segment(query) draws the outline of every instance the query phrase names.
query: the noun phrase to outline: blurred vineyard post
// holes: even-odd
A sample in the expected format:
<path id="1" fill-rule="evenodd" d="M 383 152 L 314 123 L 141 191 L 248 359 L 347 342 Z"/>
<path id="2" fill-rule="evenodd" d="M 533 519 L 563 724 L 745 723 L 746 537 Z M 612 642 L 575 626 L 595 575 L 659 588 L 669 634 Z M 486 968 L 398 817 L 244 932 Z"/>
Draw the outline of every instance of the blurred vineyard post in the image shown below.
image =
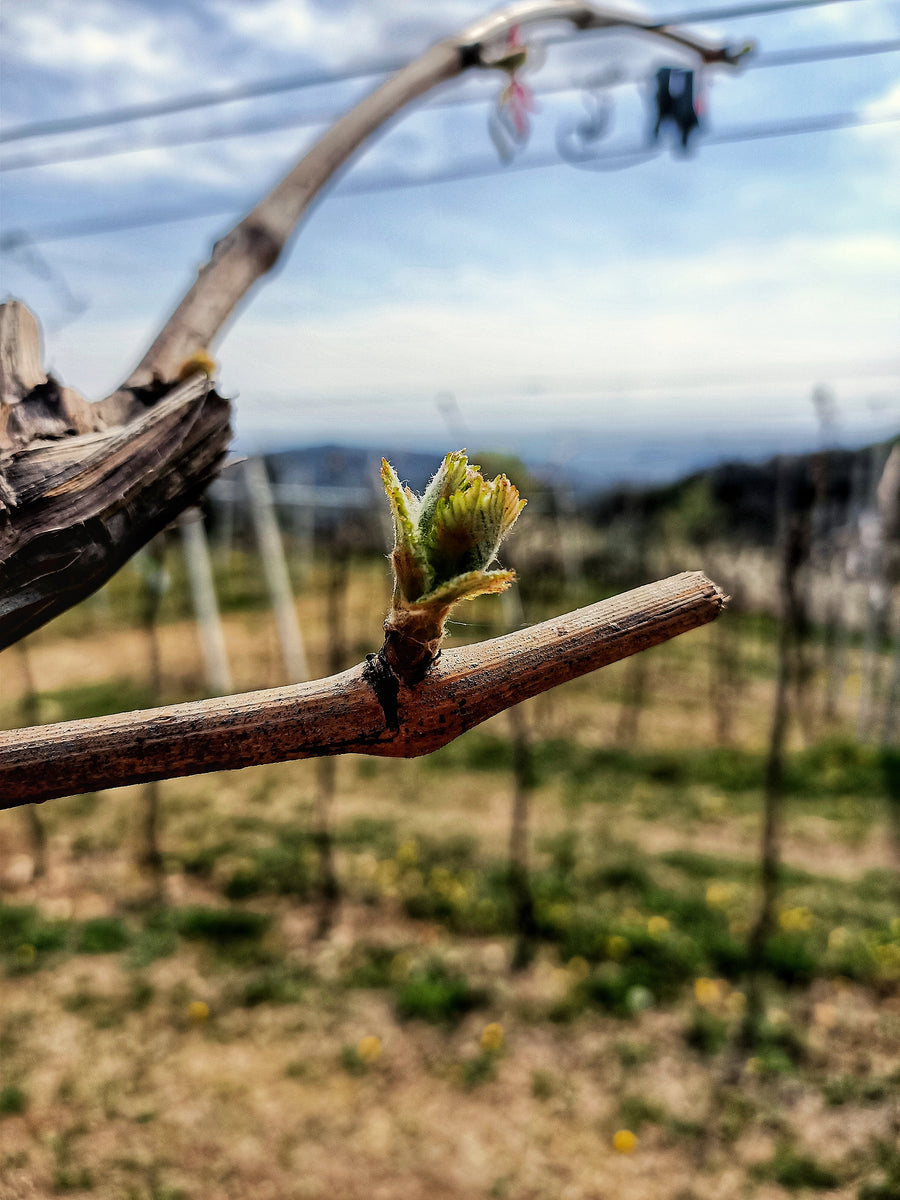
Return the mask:
<path id="1" fill-rule="evenodd" d="M 139 559 L 142 576 L 140 622 L 144 632 L 148 656 L 148 690 L 153 702 L 159 704 L 163 702 L 163 681 L 162 658 L 158 624 L 160 608 L 167 586 L 166 565 L 166 534 L 159 535 L 144 548 Z M 159 781 L 144 783 L 142 790 L 142 807 L 138 862 L 151 876 L 157 898 L 161 898 L 165 883 L 164 865 L 160 844 L 161 799 Z"/>
<path id="2" fill-rule="evenodd" d="M 316 765 L 317 784 L 315 802 L 314 837 L 318 858 L 317 888 L 318 892 L 318 911 L 314 928 L 314 937 L 318 939 L 326 937 L 334 922 L 340 898 L 340 886 L 335 865 L 332 829 L 332 815 L 336 790 L 336 760 L 334 756 L 318 758 Z M 349 548 L 339 528 L 329 546 L 326 583 L 326 672 L 333 676 L 346 666 L 346 646 L 345 619 L 349 578 Z"/>
<path id="3" fill-rule="evenodd" d="M 208 685 L 213 694 L 225 694 L 233 691 L 232 678 L 216 594 L 214 577 L 201 510 L 194 508 L 183 513 L 178 521 L 193 604 L 199 629 Z"/>
<path id="4" fill-rule="evenodd" d="M 736 704 L 740 696 L 743 682 L 743 666 L 741 656 L 741 642 L 733 623 L 728 626 L 721 625 L 713 630 L 710 645 L 710 706 L 713 718 L 715 743 L 720 747 L 727 747 L 734 744 L 734 719 Z M 733 594 L 738 590 L 732 586 L 730 605 L 732 614 L 736 617 L 741 611 L 740 597 Z"/>
<path id="5" fill-rule="evenodd" d="M 45 826 L 39 807 L 33 804 L 24 806 L 23 812 L 33 864 L 33 872 L 35 879 L 44 876 L 47 868 L 47 836 Z M 31 664 L 30 657 L 26 642 L 16 643 L 24 685 L 20 705 L 22 719 L 25 726 L 36 725 L 40 722 L 40 709 L 39 694 Z"/>
<path id="6" fill-rule="evenodd" d="M 310 677 L 302 633 L 298 617 L 282 535 L 265 459 L 256 456 L 244 463 L 244 478 L 255 535 L 277 628 L 286 682 L 301 683 Z M 312 935 L 316 939 L 325 938 L 333 925 L 340 896 L 340 889 L 334 861 L 331 815 L 336 788 L 336 763 L 332 756 L 317 759 L 315 766 L 316 783 L 313 838 L 318 858 L 317 885 L 317 914 Z M 343 624 L 348 582 L 348 550 L 338 533 L 329 547 L 325 601 L 327 641 L 325 675 L 337 675 L 345 665 L 345 642 Z M 309 515 L 303 523 L 310 537 L 316 520 L 314 505 L 296 506 Z"/>
<path id="7" fill-rule="evenodd" d="M 876 501 L 878 516 L 878 547 L 877 570 L 883 615 L 881 619 L 883 637 L 889 639 L 893 633 L 894 653 L 885 690 L 883 716 L 880 732 L 880 740 L 884 746 L 900 742 L 900 627 L 891 628 L 890 600 L 900 581 L 900 443 L 895 443 L 884 464 L 876 491 Z"/>
<path id="8" fill-rule="evenodd" d="M 533 753 L 526 715 L 520 705 L 514 705 L 508 712 L 512 755 L 513 799 L 511 811 L 509 842 L 509 881 L 516 933 L 511 965 L 514 972 L 526 968 L 533 959 L 537 932 L 534 899 L 529 870 L 529 813 L 534 780 Z M 524 611 L 518 590 L 508 590 L 501 595 L 502 613 L 507 630 L 518 629 L 524 622 Z"/>
<path id="9" fill-rule="evenodd" d="M 757 1037 L 764 1009 L 763 984 L 767 953 L 767 943 L 773 928 L 781 871 L 781 845 L 784 817 L 784 769 L 786 742 L 790 718 L 792 685 L 796 686 L 800 667 L 799 647 L 806 628 L 805 606 L 801 586 L 801 570 L 808 560 L 810 547 L 810 519 L 809 496 L 805 474 L 798 478 L 789 470 L 788 462 L 781 458 L 778 463 L 776 490 L 776 524 L 779 561 L 779 604 L 775 691 L 764 777 L 763 820 L 760 850 L 760 896 L 758 912 L 748 938 L 748 974 L 747 1003 L 741 1031 L 741 1045 L 751 1046 Z"/>
<path id="10" fill-rule="evenodd" d="M 635 748 L 639 742 L 641 719 L 649 699 L 649 663 L 646 655 L 635 655 L 626 663 L 623 675 L 621 700 L 613 739 L 617 746 Z M 640 511 L 634 496 L 629 494 L 624 515 L 626 522 L 630 525 L 632 534 L 631 563 L 635 579 L 641 583 L 647 578 L 649 541 L 651 536 L 650 524 Z"/>
<path id="11" fill-rule="evenodd" d="M 305 649 L 272 491 L 264 458 L 252 457 L 245 462 L 243 470 L 250 511 L 259 553 L 275 619 L 279 643 L 287 683 L 302 683 L 310 677 Z"/>

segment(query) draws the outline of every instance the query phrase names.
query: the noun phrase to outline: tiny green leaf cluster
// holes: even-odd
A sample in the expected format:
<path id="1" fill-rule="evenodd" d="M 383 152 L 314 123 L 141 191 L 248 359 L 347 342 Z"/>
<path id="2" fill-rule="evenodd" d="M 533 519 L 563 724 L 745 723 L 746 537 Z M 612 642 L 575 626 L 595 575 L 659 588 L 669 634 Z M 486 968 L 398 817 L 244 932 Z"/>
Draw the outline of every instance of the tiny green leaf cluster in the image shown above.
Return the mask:
<path id="1" fill-rule="evenodd" d="M 478 466 L 468 464 L 465 450 L 448 453 L 421 498 L 402 484 L 391 464 L 382 460 L 382 477 L 393 516 L 395 541 L 392 558 L 395 580 L 395 605 L 448 609 L 453 603 L 482 594 L 504 591 L 516 577 L 512 570 L 487 570 L 496 557 L 500 544 L 526 503 L 504 474 L 492 480 L 483 479 Z"/>

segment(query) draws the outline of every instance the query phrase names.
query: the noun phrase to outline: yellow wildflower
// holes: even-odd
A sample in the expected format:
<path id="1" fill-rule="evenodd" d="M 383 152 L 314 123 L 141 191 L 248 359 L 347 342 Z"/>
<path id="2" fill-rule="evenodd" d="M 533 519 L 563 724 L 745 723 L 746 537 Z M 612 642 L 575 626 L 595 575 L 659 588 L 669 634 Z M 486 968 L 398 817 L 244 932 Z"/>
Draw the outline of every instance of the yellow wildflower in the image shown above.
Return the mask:
<path id="1" fill-rule="evenodd" d="M 630 950 L 630 944 L 627 938 L 620 935 L 613 935 L 607 939 L 606 949 L 608 957 L 616 961 L 621 961 L 627 956 Z"/>
<path id="2" fill-rule="evenodd" d="M 649 934 L 655 938 L 662 938 L 670 931 L 670 924 L 668 919 L 660 915 L 654 915 L 649 918 L 647 922 L 647 927 Z"/>
<path id="3" fill-rule="evenodd" d="M 734 894 L 734 890 L 732 886 L 726 883 L 719 881 L 713 881 L 707 886 L 706 893 L 706 902 L 709 907 L 716 908 L 722 908 L 727 906 L 732 899 Z"/>
<path id="4" fill-rule="evenodd" d="M 847 932 L 843 925 L 835 925 L 835 928 L 828 933 L 828 950 L 839 950 L 845 947 L 847 939 Z"/>
<path id="5" fill-rule="evenodd" d="M 396 854 L 396 861 L 403 866 L 414 866 L 418 863 L 419 857 L 419 850 L 417 841 L 414 839 L 409 839 L 401 844 L 398 848 Z"/>
<path id="6" fill-rule="evenodd" d="M 720 1003 L 724 997 L 725 985 L 723 980 L 700 977 L 694 980 L 694 992 L 697 1002 L 703 1006 L 708 1007 L 714 1006 Z"/>
<path id="7" fill-rule="evenodd" d="M 399 951 L 392 959 L 389 968 L 389 974 L 392 982 L 402 982 L 408 977 L 411 966 L 411 957 L 407 952 Z"/>
<path id="8" fill-rule="evenodd" d="M 701 812 L 704 817 L 716 817 L 722 814 L 727 808 L 727 799 L 721 794 L 707 795 L 700 798 L 700 804 Z"/>
<path id="9" fill-rule="evenodd" d="M 197 1024 L 201 1024 L 208 1020 L 210 1013 L 209 1005 L 205 1001 L 199 1000 L 194 1000 L 188 1005 L 187 1014 L 190 1021 Z"/>
<path id="10" fill-rule="evenodd" d="M 552 972 L 550 976 L 553 988 L 559 992 L 566 992 L 573 982 L 572 977 L 567 969 L 562 967 L 556 967 Z"/>
<path id="11" fill-rule="evenodd" d="M 397 865 L 393 858 L 379 861 L 377 869 L 377 878 L 379 885 L 383 887 L 392 885 L 396 882 L 398 875 Z"/>
<path id="12" fill-rule="evenodd" d="M 494 1054 L 499 1052 L 503 1046 L 504 1042 L 504 1031 L 502 1025 L 497 1022 L 490 1022 L 482 1031 L 479 1041 L 480 1047 L 483 1052 L 489 1054 Z"/>
<path id="13" fill-rule="evenodd" d="M 453 882 L 451 873 L 446 867 L 440 866 L 436 866 L 431 869 L 429 880 L 429 885 L 431 889 L 442 895 Z"/>
<path id="14" fill-rule="evenodd" d="M 399 895 L 397 884 L 398 880 L 398 865 L 392 858 L 379 861 L 376 873 L 376 881 L 378 890 L 384 898 L 392 899 Z"/>
<path id="15" fill-rule="evenodd" d="M 744 1010 L 746 1006 L 746 996 L 744 992 L 736 990 L 731 992 L 727 997 L 725 1002 L 727 1010 L 733 1015 L 740 1015 Z"/>
<path id="16" fill-rule="evenodd" d="M 632 1154 L 636 1149 L 638 1142 L 636 1135 L 630 1130 L 626 1129 L 620 1129 L 614 1135 L 612 1139 L 613 1148 L 619 1153 L 624 1154 Z"/>
<path id="17" fill-rule="evenodd" d="M 790 908 L 782 909 L 779 915 L 779 925 L 785 932 L 806 932 L 812 927 L 814 920 L 813 914 L 809 908 L 804 906 L 799 906 Z"/>
<path id="18" fill-rule="evenodd" d="M 571 905 L 560 901 L 551 904 L 548 909 L 548 918 L 551 923 L 559 927 L 565 927 L 571 922 L 572 914 L 572 909 Z"/>
<path id="19" fill-rule="evenodd" d="M 372 1064 L 377 1061 L 381 1054 L 382 1050 L 382 1044 L 380 1038 L 375 1035 L 368 1035 L 361 1038 L 357 1044 L 356 1049 L 358 1057 L 363 1063 Z"/>
<path id="20" fill-rule="evenodd" d="M 890 943 L 875 946 L 872 952 L 875 959 L 879 976 L 887 980 L 900 980 L 900 946 Z"/>

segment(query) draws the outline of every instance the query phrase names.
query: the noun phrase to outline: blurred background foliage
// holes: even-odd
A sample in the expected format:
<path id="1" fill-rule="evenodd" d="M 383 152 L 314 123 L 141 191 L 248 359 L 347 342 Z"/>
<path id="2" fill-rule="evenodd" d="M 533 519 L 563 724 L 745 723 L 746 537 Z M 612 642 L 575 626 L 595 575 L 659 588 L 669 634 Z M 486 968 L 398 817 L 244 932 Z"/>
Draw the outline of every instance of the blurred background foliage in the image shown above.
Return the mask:
<path id="1" fill-rule="evenodd" d="M 392 1141 L 435 1090 L 451 1116 L 443 1124 L 423 1117 L 386 1177 L 424 1187 L 428 1143 L 450 1162 L 459 1137 L 501 1105 L 544 1132 L 548 1163 L 568 1161 L 574 1129 L 591 1147 L 576 1195 L 590 1195 L 590 1178 L 619 1178 L 618 1158 L 635 1156 L 651 1183 L 684 1176 L 683 1197 L 721 1195 L 729 1180 L 768 1196 L 805 1188 L 872 1200 L 898 1195 L 896 1054 L 900 976 L 900 752 L 897 747 L 897 593 L 888 577 L 887 604 L 876 605 L 888 555 L 873 566 L 859 538 L 889 446 L 859 454 L 717 469 L 664 487 L 581 498 L 502 454 L 472 455 L 488 473 L 507 472 L 531 502 L 502 559 L 519 570 L 518 609 L 487 596 L 466 606 L 451 627 L 453 645 L 481 639 L 687 567 L 702 567 L 733 596 L 724 618 L 711 626 L 526 703 L 422 760 L 337 759 L 327 777 L 305 762 L 76 797 L 2 816 L 0 1169 L 57 1190 L 103 1195 L 212 1196 L 220 1157 L 245 1188 L 263 1176 L 272 1195 L 288 1195 L 289 1165 L 314 1142 L 336 1151 L 378 1109 Z M 148 558 L 130 563 L 102 592 L 0 658 L 0 720 L 6 727 L 121 711 L 210 694 L 178 531 L 169 531 Z M 355 662 L 377 646 L 390 583 L 380 508 L 305 512 L 278 499 L 289 474 L 283 456 L 269 463 L 285 556 L 312 675 Z M 207 502 L 206 523 L 219 610 L 236 691 L 285 683 L 285 668 L 247 500 L 234 470 Z M 261 1112 L 265 1094 L 283 1099 L 250 1167 L 215 1130 L 213 1095 L 230 1095 L 238 1068 L 220 1049 L 252 1046 L 262 1090 L 230 1112 Z M 752 947 L 760 912 L 760 822 L 768 805 L 779 805 L 777 888 L 759 956 Z M 518 1195 L 505 1135 L 457 1194 Z M 773 709 L 780 658 L 787 654 L 787 722 L 777 795 L 771 788 Z M 378 1156 L 361 1134 L 347 1157 L 346 1194 L 359 1196 Z M 174 1121 L 194 1102 L 209 1153 L 192 1165 Z M 290 1130 L 285 1088 L 301 1107 L 327 1087 L 317 1123 Z M 146 1056 L 192 1065 L 171 1099 Z M 141 1149 L 129 1167 L 102 1139 L 122 1127 Z M 786 553 L 789 517 L 803 526 L 801 551 Z M 786 570 L 796 610 L 783 605 Z"/>

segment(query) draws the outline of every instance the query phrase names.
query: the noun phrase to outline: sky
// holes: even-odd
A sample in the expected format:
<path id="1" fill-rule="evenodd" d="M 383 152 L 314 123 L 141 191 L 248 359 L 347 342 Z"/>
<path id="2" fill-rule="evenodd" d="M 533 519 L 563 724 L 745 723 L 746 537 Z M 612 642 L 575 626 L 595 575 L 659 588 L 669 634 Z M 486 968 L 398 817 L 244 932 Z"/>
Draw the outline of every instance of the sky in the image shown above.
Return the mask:
<path id="1" fill-rule="evenodd" d="M 259 285 L 215 347 L 221 392 L 235 398 L 236 447 L 262 450 L 324 441 L 444 449 L 462 440 L 609 473 L 659 475 L 699 460 L 871 441 L 900 430 L 900 120 L 900 52 L 888 52 L 774 66 L 767 57 L 900 40 L 898 0 L 841 0 L 791 11 L 689 22 L 687 29 L 714 42 L 758 45 L 745 69 L 705 71 L 706 121 L 691 156 L 647 144 L 650 81 L 659 65 L 695 65 L 657 38 L 617 33 L 543 42 L 565 30 L 559 24 L 529 27 L 531 59 L 526 78 L 538 98 L 529 141 L 505 167 L 488 133 L 488 117 L 505 77 L 474 71 L 411 108 L 365 150 L 313 208 L 279 269 Z M 408 60 L 491 9 L 474 0 L 118 0 L 4 0 L 0 140 L 2 293 L 25 300 L 42 321 L 47 367 L 93 399 L 113 390 L 142 354 L 217 239 L 311 146 L 327 125 L 377 84 L 373 75 L 73 133 L 7 138 L 21 126 L 292 75 L 342 72 L 353 64 Z M 600 97 L 612 115 L 597 152 L 637 151 L 613 170 L 571 166 L 556 150 Z M 847 113 L 859 124 L 823 132 L 729 140 L 735 133 Z M 811 398 L 816 387 L 829 389 L 835 420 L 823 429 Z M 685 10 L 652 0 L 629 11 L 659 19 Z M 469 177 L 398 188 L 398 180 L 458 172 Z M 139 222 L 146 225 L 84 234 L 84 224 Z"/>

